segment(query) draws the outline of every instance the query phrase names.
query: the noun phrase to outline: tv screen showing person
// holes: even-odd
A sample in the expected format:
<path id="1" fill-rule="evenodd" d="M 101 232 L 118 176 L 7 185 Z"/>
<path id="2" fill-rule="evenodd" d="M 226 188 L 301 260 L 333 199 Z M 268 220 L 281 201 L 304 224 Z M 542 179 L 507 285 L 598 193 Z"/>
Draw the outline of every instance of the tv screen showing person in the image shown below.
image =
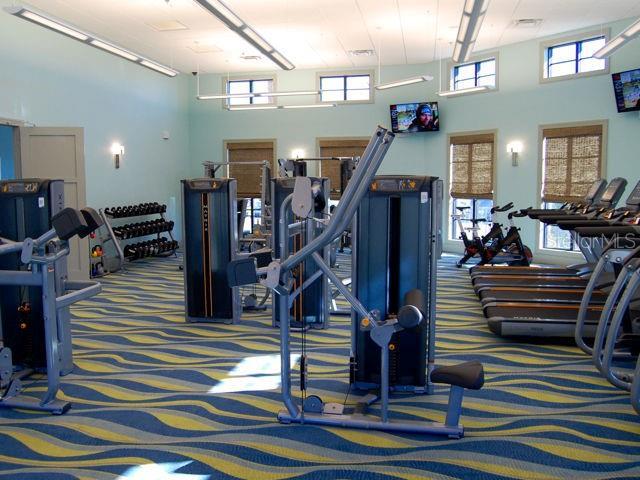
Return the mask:
<path id="1" fill-rule="evenodd" d="M 407 133 L 439 131 L 439 121 L 438 106 L 437 102 L 424 102 L 420 103 L 414 103 L 390 105 L 392 129 L 393 133 Z"/>

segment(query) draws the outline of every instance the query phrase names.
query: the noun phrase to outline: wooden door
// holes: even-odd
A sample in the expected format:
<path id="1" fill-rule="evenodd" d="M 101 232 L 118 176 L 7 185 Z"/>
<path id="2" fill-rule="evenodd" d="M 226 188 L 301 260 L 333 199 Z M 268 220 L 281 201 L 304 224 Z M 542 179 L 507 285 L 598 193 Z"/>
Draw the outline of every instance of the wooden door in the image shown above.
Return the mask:
<path id="1" fill-rule="evenodd" d="M 86 204 L 83 127 L 19 127 L 20 149 L 19 171 L 22 178 L 60 179 L 64 181 L 65 205 L 77 209 L 85 208 Z M 75 237 L 70 242 L 71 252 L 68 259 L 68 267 L 69 277 L 74 280 L 81 280 L 88 279 L 89 275 L 90 263 L 88 249 L 88 238 L 82 239 Z"/>

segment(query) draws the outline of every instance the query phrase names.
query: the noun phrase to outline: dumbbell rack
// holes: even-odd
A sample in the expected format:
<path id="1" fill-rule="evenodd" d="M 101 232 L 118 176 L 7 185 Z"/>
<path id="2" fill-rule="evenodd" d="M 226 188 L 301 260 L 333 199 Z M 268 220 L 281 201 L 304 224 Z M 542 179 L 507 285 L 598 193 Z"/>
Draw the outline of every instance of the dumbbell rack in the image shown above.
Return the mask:
<path id="1" fill-rule="evenodd" d="M 143 258 L 156 257 L 164 257 L 175 255 L 178 245 L 172 233 L 174 222 L 165 220 L 166 205 L 154 203 L 127 206 L 115 208 L 104 208 L 99 211 L 104 223 L 107 234 L 100 239 L 104 245 L 111 241 L 113 245 L 114 255 L 108 256 L 103 245 L 103 258 L 108 261 L 102 263 L 106 272 L 111 273 L 122 269 L 126 260 L 132 261 Z M 158 215 L 160 217 L 150 221 L 129 223 L 118 225 L 113 225 L 113 220 L 130 219 L 136 217 L 146 217 Z M 123 242 L 134 239 L 142 239 L 150 236 L 155 236 L 155 238 L 134 244 L 124 244 Z M 170 238 L 161 244 L 162 236 L 165 232 Z"/>

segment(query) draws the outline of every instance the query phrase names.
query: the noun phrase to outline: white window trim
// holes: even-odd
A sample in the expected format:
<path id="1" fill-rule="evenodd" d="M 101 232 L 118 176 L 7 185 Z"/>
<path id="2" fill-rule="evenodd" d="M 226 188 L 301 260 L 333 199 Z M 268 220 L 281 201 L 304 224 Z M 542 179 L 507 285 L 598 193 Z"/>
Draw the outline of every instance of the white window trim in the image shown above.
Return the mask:
<path id="1" fill-rule="evenodd" d="M 369 100 L 355 100 L 333 101 L 321 101 L 321 92 L 316 97 L 316 104 L 325 104 L 329 103 L 344 104 L 371 104 L 375 103 L 374 96 L 375 89 L 374 86 L 376 81 L 374 70 L 353 70 L 351 71 L 321 71 L 316 73 L 316 90 L 320 92 L 321 80 L 321 77 L 346 76 L 352 76 L 369 75 L 370 79 L 369 94 Z"/>
<path id="2" fill-rule="evenodd" d="M 226 76 L 222 78 L 222 92 L 227 93 L 227 81 L 249 81 L 272 80 L 272 91 L 277 91 L 277 80 L 275 76 L 271 75 L 237 75 L 233 76 Z M 266 104 L 258 104 L 261 105 L 277 105 L 277 97 L 268 97 L 270 101 Z M 222 103 L 222 108 L 226 110 L 231 106 L 229 103 L 229 99 L 225 99 Z M 254 106 L 254 104 L 249 105 L 233 105 L 233 107 L 239 109 L 246 108 L 250 108 Z"/>
<path id="3" fill-rule="evenodd" d="M 568 37 L 556 38 L 549 40 L 540 43 L 539 54 L 539 83 L 541 84 L 587 77 L 609 74 L 610 70 L 608 57 L 604 59 L 605 63 L 604 69 L 587 72 L 582 72 L 560 76 L 552 77 L 546 77 L 546 72 L 547 50 L 552 47 L 564 44 L 577 42 L 586 40 L 604 35 L 606 43 L 610 38 L 610 28 L 606 28 L 602 30 L 592 31 L 574 35 Z"/>
<path id="4" fill-rule="evenodd" d="M 499 51 L 493 51 L 491 52 L 487 52 L 480 55 L 472 56 L 468 61 L 455 63 L 451 61 L 447 62 L 446 69 L 447 75 L 446 73 L 445 84 L 447 89 L 451 88 L 454 67 L 458 66 L 471 64 L 493 59 L 495 60 L 495 86 L 487 89 L 478 91 L 461 93 L 456 95 L 452 98 L 470 95 L 480 94 L 498 91 L 499 89 L 499 78 L 500 74 L 499 69 L 500 62 L 499 61 Z"/>

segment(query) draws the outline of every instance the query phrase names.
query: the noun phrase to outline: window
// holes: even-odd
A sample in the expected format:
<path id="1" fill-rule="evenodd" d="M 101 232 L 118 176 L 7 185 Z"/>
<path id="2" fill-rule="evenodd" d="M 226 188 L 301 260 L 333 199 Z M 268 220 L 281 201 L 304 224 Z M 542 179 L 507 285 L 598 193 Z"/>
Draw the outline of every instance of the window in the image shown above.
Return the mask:
<path id="1" fill-rule="evenodd" d="M 321 76 L 320 79 L 321 102 L 368 102 L 371 98 L 371 74 L 360 74 L 358 75 L 341 75 Z"/>
<path id="2" fill-rule="evenodd" d="M 253 93 L 267 93 L 273 91 L 273 79 L 259 79 L 255 80 L 231 80 L 227 81 L 227 86 L 226 91 L 230 94 Z M 237 98 L 228 98 L 228 105 L 232 106 L 258 104 L 266 104 L 274 102 L 274 97 L 237 97 Z"/>
<path id="3" fill-rule="evenodd" d="M 574 238 L 569 231 L 563 230 L 556 226 L 544 224 L 541 234 L 541 241 L 543 248 L 556 250 L 571 251 L 577 251 L 579 250 Z M 564 203 L 552 202 L 543 202 L 542 208 L 549 209 L 556 209 L 561 207 Z"/>
<path id="4" fill-rule="evenodd" d="M 452 72 L 450 89 L 454 90 L 461 90 L 481 86 L 496 87 L 496 62 L 495 58 L 485 60 L 461 65 L 454 66 Z"/>
<path id="5" fill-rule="evenodd" d="M 237 198 L 260 198 L 262 190 L 262 162 L 267 161 L 270 165 L 273 161 L 274 155 L 274 143 L 270 141 L 225 142 L 227 159 L 229 163 L 228 177 L 237 179 Z"/>
<path id="6" fill-rule="evenodd" d="M 559 208 L 563 203 L 579 201 L 587 192 L 591 184 L 602 176 L 603 137 L 603 124 L 596 125 L 573 126 L 554 128 L 543 128 L 542 133 L 542 204 L 543 208 Z M 542 248 L 561 250 L 577 250 L 570 233 L 553 226 L 544 225 L 541 235 L 541 242 Z"/>
<path id="7" fill-rule="evenodd" d="M 592 56 L 595 52 L 605 45 L 606 39 L 605 35 L 601 35 L 586 39 L 549 46 L 545 49 L 544 78 L 548 78 L 561 77 L 578 74 L 605 70 L 607 67 L 605 59 L 597 59 Z"/>
<path id="8" fill-rule="evenodd" d="M 474 218 L 483 218 L 487 221 L 478 224 L 479 230 L 479 235 L 484 235 L 488 233 L 491 227 L 490 222 L 492 221 L 491 210 L 493 206 L 493 200 L 485 199 L 471 199 L 453 198 L 451 204 L 451 215 L 461 214 L 457 207 L 471 207 L 463 211 L 462 216 L 463 227 L 467 230 L 467 234 L 471 237 L 469 229 L 473 226 L 469 219 Z M 460 240 L 460 232 L 458 228 L 458 224 L 450 217 L 451 226 L 449 230 L 451 240 Z"/>
<path id="9" fill-rule="evenodd" d="M 494 151 L 494 134 L 482 134 L 454 135 L 449 138 L 450 150 L 450 195 L 452 199 L 452 214 L 457 212 L 456 207 L 468 206 L 472 208 L 464 211 L 463 218 L 485 218 L 490 221 L 490 210 L 493 205 L 493 175 Z M 455 223 L 451 221 L 449 230 L 451 239 L 457 239 L 460 234 Z M 486 233 L 488 225 L 483 222 L 480 226 L 482 232 Z"/>
<path id="10" fill-rule="evenodd" d="M 320 157 L 361 157 L 369 143 L 369 139 L 320 139 L 318 143 L 320 153 Z M 339 199 L 342 195 L 341 184 L 341 162 L 333 160 L 321 160 L 320 165 L 320 175 L 330 179 L 330 186 L 331 190 L 330 197 L 335 200 Z"/>

